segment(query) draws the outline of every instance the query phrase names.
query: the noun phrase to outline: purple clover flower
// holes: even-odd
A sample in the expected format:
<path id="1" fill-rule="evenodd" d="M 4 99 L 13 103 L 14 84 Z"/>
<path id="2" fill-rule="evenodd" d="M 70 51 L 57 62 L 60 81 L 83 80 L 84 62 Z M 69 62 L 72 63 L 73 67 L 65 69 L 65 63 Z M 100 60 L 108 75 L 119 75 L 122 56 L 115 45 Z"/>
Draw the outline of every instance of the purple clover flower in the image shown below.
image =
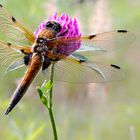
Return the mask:
<path id="1" fill-rule="evenodd" d="M 48 21 L 53 21 L 58 22 L 61 26 L 62 28 L 59 34 L 58 35 L 60 34 L 60 38 L 62 33 L 64 37 L 77 37 L 81 36 L 81 34 L 79 28 L 78 23 L 76 19 L 77 18 L 73 18 L 73 19 L 68 16 L 69 15 L 63 14 L 59 17 L 57 13 L 54 13 L 52 17 L 50 17 L 39 25 L 37 30 L 34 33 L 37 38 L 39 34 L 43 29 L 44 31 L 45 27 L 45 26 Z M 67 56 L 74 52 L 75 51 L 80 48 L 81 43 L 82 42 L 78 41 L 77 42 L 69 44 L 69 43 L 65 45 L 61 46 L 58 46 L 57 48 L 57 52 L 61 54 L 67 55 Z M 67 32 L 64 34 L 63 34 L 66 30 Z"/>

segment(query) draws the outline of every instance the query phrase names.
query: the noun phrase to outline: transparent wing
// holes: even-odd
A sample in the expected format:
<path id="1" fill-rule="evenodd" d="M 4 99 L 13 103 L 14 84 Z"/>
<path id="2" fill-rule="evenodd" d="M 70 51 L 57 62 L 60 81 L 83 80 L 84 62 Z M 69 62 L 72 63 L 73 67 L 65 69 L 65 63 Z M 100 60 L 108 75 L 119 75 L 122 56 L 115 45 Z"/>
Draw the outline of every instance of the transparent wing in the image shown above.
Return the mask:
<path id="1" fill-rule="evenodd" d="M 30 53 L 31 51 L 29 47 L 27 46 L 22 46 L 12 45 L 14 44 L 4 42 L 0 40 L 0 65 L 4 67 L 5 68 L 6 68 L 14 62 L 23 60 L 23 56 L 24 56 L 22 52 L 24 51 L 26 53 Z"/>
<path id="2" fill-rule="evenodd" d="M 19 59 L 19 60 L 14 61 L 7 67 L 6 72 L 7 73 L 15 70 L 21 68 L 25 66 L 24 61 L 23 59 Z"/>
<path id="3" fill-rule="evenodd" d="M 124 48 L 129 46 L 127 45 L 129 45 L 133 42 L 135 38 L 134 34 L 126 30 L 116 30 L 118 31 L 113 31 L 102 33 L 97 34 L 86 37 L 84 37 L 82 38 L 83 42 L 83 45 L 91 46 L 95 47 L 95 50 L 108 51 L 113 50 L 119 48 Z"/>
<path id="4" fill-rule="evenodd" d="M 85 36 L 79 37 L 81 36 L 75 37 L 59 37 L 51 40 L 50 43 L 57 45 L 61 47 L 65 45 L 71 45 L 72 48 L 74 46 L 72 45 L 78 44 L 80 40 L 81 42 L 81 47 L 78 51 L 82 53 L 85 51 L 109 51 L 118 48 L 122 48 L 126 47 L 131 43 L 134 41 L 135 37 L 132 33 L 126 30 L 116 30 L 118 31 L 113 31 L 101 33 L 87 36 Z"/>
<path id="5" fill-rule="evenodd" d="M 73 60 L 67 59 L 66 59 L 62 61 L 58 61 L 55 65 L 55 67 L 54 80 L 59 81 L 74 83 L 88 83 L 101 82 L 114 81 L 121 80 L 124 78 L 125 74 L 125 72 L 119 67 L 115 65 L 106 65 L 99 62 L 96 62 L 88 61 L 80 63 L 80 62 L 74 59 Z"/>
<path id="6" fill-rule="evenodd" d="M 12 16 L 8 13 L 6 9 L 1 5 L 0 6 L 0 32 L 1 32 L 5 35 L 4 39 L 5 37 L 8 41 L 12 41 L 13 40 L 19 43 L 25 44 L 29 44 L 34 42 L 35 38 L 34 34 L 28 29 L 25 27 Z"/>

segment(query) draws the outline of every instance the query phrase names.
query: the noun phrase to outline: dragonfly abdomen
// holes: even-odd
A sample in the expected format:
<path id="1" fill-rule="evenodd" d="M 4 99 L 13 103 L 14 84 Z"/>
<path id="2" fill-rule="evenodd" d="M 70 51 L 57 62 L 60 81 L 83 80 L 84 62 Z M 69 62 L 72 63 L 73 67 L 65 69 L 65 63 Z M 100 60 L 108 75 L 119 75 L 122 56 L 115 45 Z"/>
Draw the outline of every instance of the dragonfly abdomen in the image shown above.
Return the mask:
<path id="1" fill-rule="evenodd" d="M 31 62 L 28 69 L 27 70 L 25 74 L 25 75 L 21 81 L 21 82 L 15 91 L 12 98 L 10 103 L 5 113 L 5 115 L 9 115 L 7 114 L 12 111 L 12 110 L 21 99 L 24 95 L 31 83 L 39 71 L 42 66 L 42 63 L 43 59 L 41 55 L 39 54 L 34 54 L 31 60 Z"/>

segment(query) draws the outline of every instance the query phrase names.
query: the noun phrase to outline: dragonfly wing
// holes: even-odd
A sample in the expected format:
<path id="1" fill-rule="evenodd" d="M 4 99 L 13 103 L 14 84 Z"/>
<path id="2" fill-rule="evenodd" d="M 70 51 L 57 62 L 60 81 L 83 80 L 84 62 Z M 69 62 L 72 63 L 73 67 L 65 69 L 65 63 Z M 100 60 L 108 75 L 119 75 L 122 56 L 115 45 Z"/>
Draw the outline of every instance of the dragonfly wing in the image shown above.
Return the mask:
<path id="1" fill-rule="evenodd" d="M 135 39 L 135 38 L 134 34 L 126 30 L 115 30 L 117 31 L 113 31 L 101 33 L 93 35 L 92 35 L 85 37 L 82 38 L 82 45 L 85 46 L 85 50 L 87 45 L 91 47 L 96 49 L 94 50 L 109 51 L 113 50 L 115 49 L 128 47 L 128 45 L 130 45 Z"/>
<path id="2" fill-rule="evenodd" d="M 14 61 L 7 67 L 6 72 L 7 73 L 13 71 L 22 67 L 25 66 L 24 61 L 23 59 L 18 59 L 20 60 Z"/>
<path id="3" fill-rule="evenodd" d="M 22 46 L 12 45 L 14 44 L 4 42 L 0 40 L 0 65 L 4 67 L 2 68 L 6 68 L 10 65 L 14 65 L 11 63 L 15 62 L 15 65 L 17 60 L 18 62 L 22 60 L 20 59 L 24 60 L 23 59 L 24 54 L 22 53 L 23 51 L 27 53 L 30 53 L 31 50 L 30 49 L 27 45 L 27 48 L 26 46 Z M 10 68 L 9 66 L 8 70 Z"/>
<path id="4" fill-rule="evenodd" d="M 55 38 L 50 41 L 50 43 L 54 44 L 60 47 L 60 49 L 65 49 L 62 44 L 64 44 L 64 46 L 69 45 L 70 47 L 68 48 L 73 49 L 73 46 L 82 44 L 81 45 L 81 47 L 75 51 L 81 54 L 85 53 L 85 51 L 92 52 L 90 53 L 92 56 L 93 52 L 105 52 L 116 49 L 121 48 L 127 47 L 129 45 L 134 41 L 135 37 L 132 33 L 126 30 L 115 30 L 117 31 L 113 31 L 101 33 L 87 36 L 80 37 L 82 36 L 72 37 L 62 37 Z"/>
<path id="5" fill-rule="evenodd" d="M 17 42 L 20 43 L 25 44 L 29 44 L 34 42 L 35 38 L 34 34 L 28 29 L 25 27 L 12 16 L 8 13 L 6 9 L 1 5 L 0 6 L 0 32 L 2 32 L 5 36 L 5 37 L 8 41 L 12 41 L 12 40 Z"/>
<path id="6" fill-rule="evenodd" d="M 55 69 L 54 80 L 59 81 L 74 83 L 96 83 L 101 82 L 114 81 L 121 80 L 124 78 L 125 74 L 125 72 L 119 67 L 115 65 L 107 65 L 97 62 L 90 61 L 80 62 L 78 60 L 71 58 L 73 59 L 65 59 L 62 61 L 58 61 L 55 65 Z"/>
<path id="7" fill-rule="evenodd" d="M 108 51 L 104 50 L 99 50 L 91 49 L 91 46 L 90 49 L 85 50 L 81 50 L 79 49 L 73 53 L 71 54 L 74 55 L 82 55 L 88 57 L 94 57 L 95 55 L 95 57 L 99 55 L 104 54 Z M 86 47 L 87 47 L 87 46 L 86 45 Z"/>

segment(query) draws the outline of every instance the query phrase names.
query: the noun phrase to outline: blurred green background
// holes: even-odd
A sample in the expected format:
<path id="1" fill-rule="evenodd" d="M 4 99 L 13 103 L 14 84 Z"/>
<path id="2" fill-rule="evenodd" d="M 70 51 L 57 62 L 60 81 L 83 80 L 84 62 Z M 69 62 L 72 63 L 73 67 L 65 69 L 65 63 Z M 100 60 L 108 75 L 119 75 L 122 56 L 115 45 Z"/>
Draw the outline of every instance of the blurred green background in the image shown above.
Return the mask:
<path id="1" fill-rule="evenodd" d="M 134 33 L 137 39 L 128 47 L 124 47 L 127 49 L 122 49 L 106 54 L 107 62 L 112 62 L 123 67 L 127 73 L 126 78 L 122 81 L 103 84 L 96 84 L 96 83 L 84 85 L 77 85 L 57 82 L 54 87 L 53 102 L 54 111 L 58 133 L 59 140 L 135 140 L 140 140 L 140 86 L 140 61 L 140 40 L 139 42 L 140 34 L 140 1 L 138 0 L 95 0 L 66 0 L 68 1 L 60 0 L 23 0 L 25 1 L 17 0 L 0 0 L 0 3 L 6 7 L 10 13 L 34 31 L 36 29 L 40 22 L 44 20 L 55 12 L 62 13 L 66 13 L 73 17 L 76 17 L 80 25 L 80 29 L 84 34 L 88 34 L 109 31 L 115 29 L 127 29 Z M 52 131 L 49 118 L 47 111 L 40 101 L 36 89 L 36 85 L 41 85 L 44 79 L 41 73 L 35 80 L 22 100 L 8 116 L 4 116 L 3 114 L 9 102 L 11 96 L 24 72 L 24 70 L 18 70 L 8 74 L 0 73 L 0 78 L 0 140 L 49 140 L 53 139 Z"/>

